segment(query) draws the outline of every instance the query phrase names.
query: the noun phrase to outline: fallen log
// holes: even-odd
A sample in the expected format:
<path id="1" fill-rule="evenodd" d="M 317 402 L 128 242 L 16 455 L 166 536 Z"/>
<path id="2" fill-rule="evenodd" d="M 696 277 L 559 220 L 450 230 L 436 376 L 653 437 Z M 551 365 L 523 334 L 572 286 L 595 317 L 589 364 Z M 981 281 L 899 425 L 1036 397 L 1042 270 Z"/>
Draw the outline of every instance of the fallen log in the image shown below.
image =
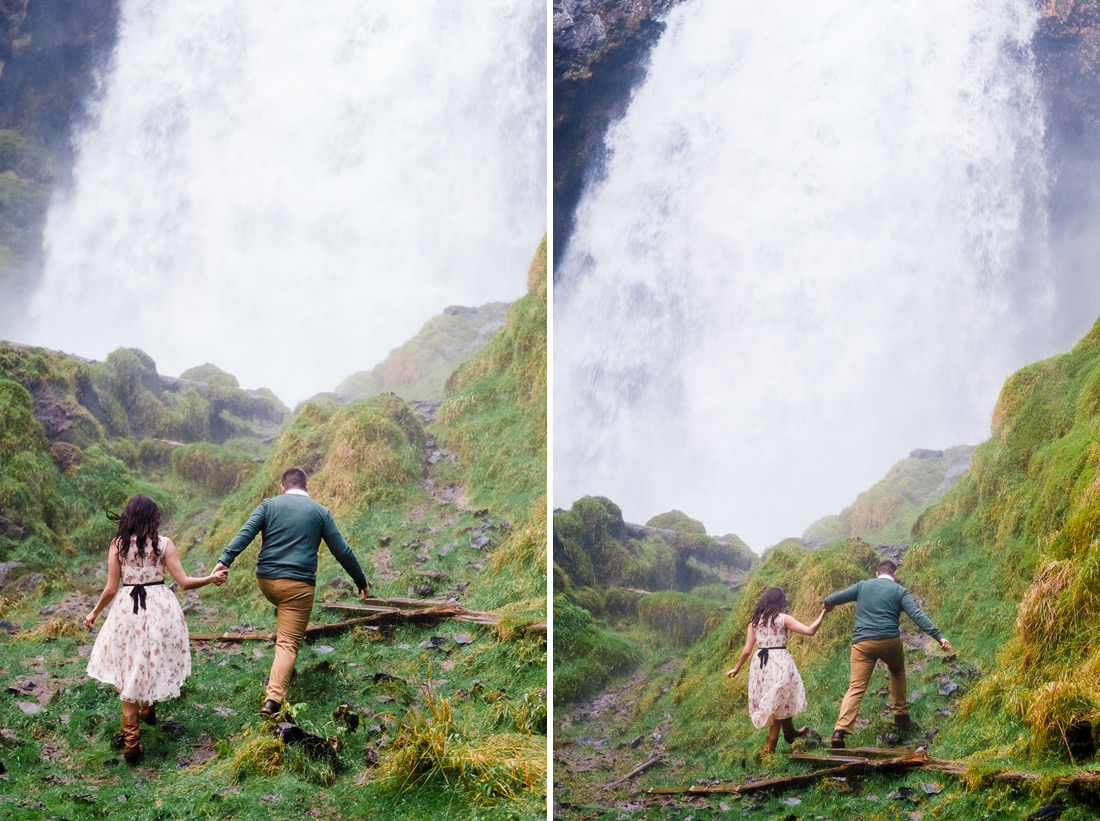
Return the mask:
<path id="1" fill-rule="evenodd" d="M 982 779 L 1018 784 L 1033 782 L 1042 778 L 1041 774 L 1006 770 L 989 772 L 981 772 L 973 769 L 971 764 L 961 761 L 941 759 L 929 756 L 916 768 L 964 777 L 974 771 Z M 873 748 L 855 748 L 828 755 L 819 755 L 804 753 L 791 753 L 789 758 L 814 763 L 845 763 L 868 760 L 863 754 L 875 755 L 890 751 Z M 1072 775 L 1050 777 L 1050 783 L 1060 787 L 1084 786 L 1090 784 L 1100 784 L 1100 771 L 1082 771 Z"/>
<path id="2" fill-rule="evenodd" d="M 619 778 L 605 784 L 600 789 L 606 790 L 615 787 L 627 781 L 662 760 L 664 753 L 655 753 L 648 759 L 637 766 L 632 770 Z"/>
<path id="3" fill-rule="evenodd" d="M 799 786 L 827 777 L 843 777 L 871 772 L 880 772 L 918 767 L 928 760 L 927 752 L 921 748 L 902 756 L 888 759 L 876 760 L 857 758 L 835 767 L 787 776 L 783 776 L 745 784 L 692 785 L 688 787 L 664 788 L 650 788 L 646 793 L 659 795 L 695 794 L 699 795 L 729 793 L 739 794 L 764 790 L 776 790 Z"/>
<path id="4" fill-rule="evenodd" d="M 309 637 L 335 634 L 357 626 L 376 626 L 406 622 L 425 624 L 434 624 L 447 619 L 461 619 L 463 608 L 452 604 L 446 604 L 441 606 L 409 610 L 392 609 L 357 618 L 330 624 L 313 625 L 306 628 L 304 636 Z M 217 634 L 198 634 L 189 636 L 191 641 L 270 641 L 275 639 L 276 633 L 226 633 Z"/>
<path id="5" fill-rule="evenodd" d="M 460 621 L 483 624 L 493 626 L 499 624 L 500 616 L 496 613 L 468 610 L 454 602 L 445 601 L 397 599 L 388 599 L 360 604 L 322 603 L 322 608 L 345 613 L 362 613 L 366 612 L 414 614 L 440 608 L 448 608 L 454 611 L 450 618 Z"/>

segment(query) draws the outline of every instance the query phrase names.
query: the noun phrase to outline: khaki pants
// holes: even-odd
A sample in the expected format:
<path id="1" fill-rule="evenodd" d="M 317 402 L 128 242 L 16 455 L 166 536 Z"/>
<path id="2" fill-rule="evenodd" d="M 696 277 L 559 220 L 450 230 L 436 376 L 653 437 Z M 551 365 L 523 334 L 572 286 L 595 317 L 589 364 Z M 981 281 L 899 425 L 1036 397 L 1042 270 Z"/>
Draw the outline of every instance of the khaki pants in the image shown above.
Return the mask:
<path id="1" fill-rule="evenodd" d="M 258 585 L 266 598 L 276 607 L 277 627 L 275 654 L 265 698 L 282 703 L 286 695 L 290 678 L 295 666 L 296 657 L 309 621 L 314 600 L 315 586 L 297 580 L 257 578 Z"/>
<path id="2" fill-rule="evenodd" d="M 904 663 L 904 650 L 900 637 L 860 642 L 851 646 L 851 674 L 849 688 L 843 700 L 840 713 L 834 730 L 852 733 L 859 712 L 862 700 L 877 661 L 882 660 L 888 668 L 892 711 L 895 716 L 909 715 L 909 706 L 906 699 L 906 679 Z"/>

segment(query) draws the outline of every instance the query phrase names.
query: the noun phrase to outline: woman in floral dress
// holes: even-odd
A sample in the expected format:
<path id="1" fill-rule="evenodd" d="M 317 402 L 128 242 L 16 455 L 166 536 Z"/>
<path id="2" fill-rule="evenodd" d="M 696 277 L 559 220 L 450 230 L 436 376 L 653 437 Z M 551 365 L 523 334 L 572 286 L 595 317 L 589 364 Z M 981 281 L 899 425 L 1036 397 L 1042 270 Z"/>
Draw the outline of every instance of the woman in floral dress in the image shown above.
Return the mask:
<path id="1" fill-rule="evenodd" d="M 156 721 L 154 703 L 179 696 L 180 686 L 191 671 L 188 629 L 182 610 L 173 592 L 163 584 L 166 569 L 184 590 L 225 582 L 226 573 L 193 578 L 185 574 L 173 541 L 159 534 L 160 510 L 150 497 L 139 494 L 130 499 L 121 515 L 110 517 L 118 521 L 118 531 L 108 550 L 108 581 L 94 609 L 83 620 L 90 630 L 101 611 L 116 597 L 120 583 L 126 591 L 123 599 L 111 608 L 97 637 L 89 659 L 87 675 L 115 686 L 122 699 L 124 756 L 129 763 L 141 757 L 139 718 L 153 725 Z"/>
<path id="2" fill-rule="evenodd" d="M 793 716 L 806 711 L 807 705 L 803 683 L 794 662 L 786 648 L 790 631 L 811 636 L 818 631 L 826 611 L 824 607 L 814 622 L 807 626 L 785 612 L 788 606 L 786 595 L 780 588 L 768 588 L 755 606 L 747 631 L 746 644 L 736 665 L 725 674 L 730 678 L 736 676 L 753 651 L 754 644 L 758 649 L 750 668 L 748 690 L 750 718 L 757 729 L 768 726 L 768 734 L 763 751 L 766 755 L 776 749 L 780 727 L 788 744 L 810 732 L 810 727 L 794 728 Z"/>

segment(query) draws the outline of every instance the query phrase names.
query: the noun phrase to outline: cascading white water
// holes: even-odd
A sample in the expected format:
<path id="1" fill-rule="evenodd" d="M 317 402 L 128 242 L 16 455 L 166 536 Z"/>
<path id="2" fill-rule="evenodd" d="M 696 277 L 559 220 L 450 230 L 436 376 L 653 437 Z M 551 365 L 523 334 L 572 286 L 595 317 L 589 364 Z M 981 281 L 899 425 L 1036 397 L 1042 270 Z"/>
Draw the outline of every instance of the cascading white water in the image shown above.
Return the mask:
<path id="1" fill-rule="evenodd" d="M 745 3 L 728 0 L 687 0 L 668 15 L 666 31 L 653 51 L 647 78 L 607 137 L 609 157 L 602 177 L 590 183 L 577 210 L 576 230 L 555 281 L 555 505 L 565 506 L 584 493 L 609 496 L 634 522 L 675 507 L 703 520 L 711 533 L 736 532 L 759 550 L 846 506 L 913 448 L 982 442 L 988 435 L 991 410 L 1003 380 L 1016 367 L 1071 345 L 1087 328 L 1052 328 L 1057 279 L 1044 271 L 1047 181 L 1043 153 L 1043 121 L 1029 49 L 1036 16 L 1030 0 L 837 0 L 827 3 Z"/>
<path id="2" fill-rule="evenodd" d="M 269 386 L 288 404 L 333 387 L 352 372 L 371 367 L 446 306 L 515 299 L 525 290 L 527 265 L 546 226 L 546 6 L 531 0 L 389 3 L 336 0 L 308 6 L 284 0 L 256 3 L 215 0 L 123 0 L 118 44 L 87 129 L 79 137 L 73 190 L 52 203 L 46 233 L 47 259 L 44 277 L 24 324 L 4 336 L 100 359 L 117 346 L 142 347 L 168 375 L 210 360 L 251 387 Z"/>

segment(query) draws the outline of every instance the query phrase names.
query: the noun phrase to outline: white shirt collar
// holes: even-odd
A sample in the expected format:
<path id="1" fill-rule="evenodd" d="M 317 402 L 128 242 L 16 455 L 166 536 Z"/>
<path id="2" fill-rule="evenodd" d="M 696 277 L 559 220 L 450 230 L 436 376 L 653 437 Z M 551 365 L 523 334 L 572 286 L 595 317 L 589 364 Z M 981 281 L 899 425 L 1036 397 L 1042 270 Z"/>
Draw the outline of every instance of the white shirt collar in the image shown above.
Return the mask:
<path id="1" fill-rule="evenodd" d="M 875 578 L 886 578 L 896 582 L 896 580 L 892 575 L 888 574 L 880 574 Z"/>
<path id="2" fill-rule="evenodd" d="M 308 491 L 296 488 L 291 488 L 284 492 L 287 494 L 296 494 L 300 495 L 309 496 Z"/>

